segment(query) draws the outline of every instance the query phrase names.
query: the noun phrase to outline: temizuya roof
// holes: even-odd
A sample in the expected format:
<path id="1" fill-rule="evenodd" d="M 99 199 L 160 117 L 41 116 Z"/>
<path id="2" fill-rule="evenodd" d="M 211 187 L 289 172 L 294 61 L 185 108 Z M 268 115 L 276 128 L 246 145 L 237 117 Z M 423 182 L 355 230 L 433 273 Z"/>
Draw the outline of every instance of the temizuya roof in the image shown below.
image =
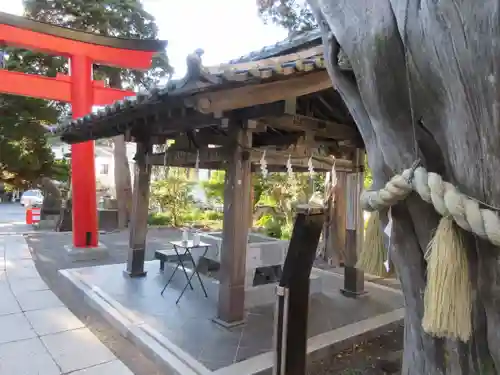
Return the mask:
<path id="1" fill-rule="evenodd" d="M 52 129 L 53 133 L 61 136 L 62 140 L 71 143 L 79 142 L 88 139 L 97 139 L 124 133 L 132 128 L 139 126 L 143 127 L 154 122 L 152 117 L 165 122 L 191 112 L 206 113 L 212 112 L 206 107 L 204 101 L 197 99 L 204 94 L 220 92 L 231 89 L 281 81 L 295 77 L 322 72 L 326 75 L 320 35 L 317 30 L 292 36 L 283 41 L 220 65 L 209 67 L 202 66 L 201 57 L 204 51 L 199 50 L 187 57 L 188 73 L 183 79 L 171 81 L 163 87 L 156 87 L 146 92 L 142 92 L 133 97 L 128 97 L 83 118 L 68 121 Z M 324 89 L 331 87 L 331 82 L 324 79 Z"/>

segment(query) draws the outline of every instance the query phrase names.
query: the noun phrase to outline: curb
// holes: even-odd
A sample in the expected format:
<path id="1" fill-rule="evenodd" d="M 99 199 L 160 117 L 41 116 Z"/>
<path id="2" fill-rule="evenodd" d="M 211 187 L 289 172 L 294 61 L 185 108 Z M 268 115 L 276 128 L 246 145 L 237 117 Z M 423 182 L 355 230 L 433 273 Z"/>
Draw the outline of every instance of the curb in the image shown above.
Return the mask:
<path id="1" fill-rule="evenodd" d="M 142 321 L 134 314 L 113 301 L 112 298 L 99 288 L 88 285 L 84 280 L 68 270 L 60 270 L 59 273 L 66 279 L 88 304 L 92 308 L 98 312 L 104 319 L 124 337 L 129 340 L 135 345 L 147 356 L 152 359 L 164 369 L 167 373 L 175 375 L 208 375 L 214 373 L 163 336 L 158 334 L 147 324 Z"/>

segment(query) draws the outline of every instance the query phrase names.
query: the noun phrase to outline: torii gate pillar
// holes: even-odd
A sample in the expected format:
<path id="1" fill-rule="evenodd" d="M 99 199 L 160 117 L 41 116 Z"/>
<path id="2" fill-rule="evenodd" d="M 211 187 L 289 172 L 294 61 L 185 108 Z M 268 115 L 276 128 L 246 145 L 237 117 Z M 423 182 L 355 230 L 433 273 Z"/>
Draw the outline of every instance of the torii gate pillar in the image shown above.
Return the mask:
<path id="1" fill-rule="evenodd" d="M 94 141 L 89 141 L 83 143 L 73 144 L 71 153 L 72 181 L 72 203 L 74 219 L 73 221 L 73 245 L 76 247 L 98 247 L 98 224 L 97 215 L 95 162 Z M 92 62 L 90 58 L 76 55 L 71 57 L 71 92 L 72 114 L 75 119 L 82 117 L 92 112 L 93 101 L 92 67 Z"/>
<path id="2" fill-rule="evenodd" d="M 20 95 L 71 103 L 73 118 L 79 118 L 91 113 L 93 105 L 108 105 L 126 96 L 135 95 L 134 92 L 105 87 L 103 82 L 92 81 L 92 67 L 93 63 L 129 69 L 149 69 L 153 55 L 166 47 L 166 41 L 150 40 L 139 40 L 107 37 L 52 25 L 0 12 L 0 45 L 4 44 L 70 58 L 71 76 L 58 75 L 54 78 L 33 74 L 28 74 L 0 69 L 0 92 L 15 95 Z M 72 145 L 72 170 L 73 244 L 75 248 L 94 248 L 98 246 L 98 231 L 94 143 L 92 141 Z"/>

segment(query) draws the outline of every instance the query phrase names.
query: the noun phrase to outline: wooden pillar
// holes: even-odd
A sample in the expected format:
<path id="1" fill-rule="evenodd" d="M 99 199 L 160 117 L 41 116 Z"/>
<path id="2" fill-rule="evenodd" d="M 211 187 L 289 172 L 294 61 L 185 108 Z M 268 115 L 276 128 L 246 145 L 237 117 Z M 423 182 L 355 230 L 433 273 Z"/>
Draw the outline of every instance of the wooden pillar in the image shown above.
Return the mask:
<path id="1" fill-rule="evenodd" d="M 345 263 L 346 233 L 346 224 L 347 194 L 346 188 L 347 180 L 347 173 L 344 171 L 337 171 L 337 183 L 334 194 L 334 200 L 331 208 L 329 206 L 328 227 L 326 233 L 326 249 L 325 254 L 327 259 L 331 265 L 340 266 Z"/>
<path id="2" fill-rule="evenodd" d="M 249 207 L 248 205 L 249 211 L 249 220 L 248 225 L 249 233 L 252 229 L 253 225 L 253 203 L 255 195 L 253 180 L 253 175 L 251 172 L 250 177 L 250 188 Z"/>
<path id="3" fill-rule="evenodd" d="M 131 277 L 140 277 L 145 276 L 144 265 L 146 245 L 147 229 L 147 224 L 149 209 L 150 177 L 151 179 L 151 166 L 148 162 L 148 156 L 152 151 L 152 144 L 148 141 L 137 143 L 137 151 L 134 184 L 132 214 L 130 226 L 129 248 L 126 273 Z"/>
<path id="4" fill-rule="evenodd" d="M 341 291 L 346 297 L 356 297 L 364 293 L 364 272 L 354 267 L 363 242 L 364 223 L 363 214 L 359 200 L 364 181 L 364 151 L 359 149 L 355 151 L 354 164 L 354 171 L 348 174 L 346 187 L 347 191 L 346 230 L 345 237 L 346 242 L 344 278 L 344 287 Z"/>
<path id="5" fill-rule="evenodd" d="M 249 222 L 250 191 L 251 181 L 251 166 L 250 153 L 245 149 L 251 147 L 251 131 L 246 127 L 235 125 L 231 130 L 232 141 L 228 154 L 228 162 L 225 176 L 224 207 L 223 238 L 220 265 L 220 277 L 218 307 L 218 315 L 215 321 L 225 326 L 233 326 L 241 323 L 244 318 L 245 288 L 246 256 Z"/>

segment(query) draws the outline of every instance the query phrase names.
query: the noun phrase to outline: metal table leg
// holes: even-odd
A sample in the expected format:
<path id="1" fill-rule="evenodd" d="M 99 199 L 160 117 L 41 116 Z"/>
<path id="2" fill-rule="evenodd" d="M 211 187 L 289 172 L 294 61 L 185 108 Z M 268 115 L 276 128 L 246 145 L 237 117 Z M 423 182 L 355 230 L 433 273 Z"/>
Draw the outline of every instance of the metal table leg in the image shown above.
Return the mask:
<path id="1" fill-rule="evenodd" d="M 194 290 L 193 285 L 192 287 L 191 281 L 184 266 L 182 259 L 180 255 L 176 246 L 173 246 L 178 260 L 176 267 L 173 272 L 169 279 L 165 285 L 161 293 L 161 295 L 162 295 L 173 278 L 175 274 L 179 267 L 180 266 L 181 266 L 185 275 L 187 282 L 187 283 L 184 289 L 186 289 L 188 285 L 190 286 L 191 290 Z M 191 257 L 190 253 L 189 253 L 186 248 L 186 251 L 189 255 Z"/>
<path id="2" fill-rule="evenodd" d="M 204 293 L 205 297 L 208 298 L 208 296 L 206 290 L 199 274 L 195 263 L 191 253 L 188 248 L 187 250 L 186 248 L 186 253 L 187 253 L 190 260 L 193 265 L 193 272 L 189 278 L 188 279 L 188 284 L 186 284 L 178 298 L 176 302 L 177 305 L 179 302 L 186 290 L 188 285 L 191 285 L 191 281 L 195 274 L 197 275 L 199 281 Z M 208 247 L 206 247 L 203 257 L 205 255 L 208 250 Z"/>
<path id="3" fill-rule="evenodd" d="M 193 285 L 192 287 L 191 281 L 189 277 L 181 257 L 176 246 L 174 244 L 174 251 L 175 251 L 181 266 L 183 270 L 185 276 L 188 282 L 189 283 L 185 286 L 189 285 L 192 291 L 193 289 L 194 291 Z M 185 252 L 189 254 L 189 257 L 191 257 L 191 254 L 190 254 L 188 249 L 184 249 L 187 251 Z"/>
<path id="4" fill-rule="evenodd" d="M 205 297 L 208 298 L 207 292 L 204 286 L 204 284 L 199 274 L 198 269 L 195 263 L 191 253 L 189 251 L 189 256 L 191 261 L 193 265 L 193 270 L 197 277 L 203 290 Z M 208 251 L 208 246 L 207 246 L 202 256 L 203 257 L 205 256 Z M 191 275 L 191 279 L 193 276 L 194 275 Z"/>

